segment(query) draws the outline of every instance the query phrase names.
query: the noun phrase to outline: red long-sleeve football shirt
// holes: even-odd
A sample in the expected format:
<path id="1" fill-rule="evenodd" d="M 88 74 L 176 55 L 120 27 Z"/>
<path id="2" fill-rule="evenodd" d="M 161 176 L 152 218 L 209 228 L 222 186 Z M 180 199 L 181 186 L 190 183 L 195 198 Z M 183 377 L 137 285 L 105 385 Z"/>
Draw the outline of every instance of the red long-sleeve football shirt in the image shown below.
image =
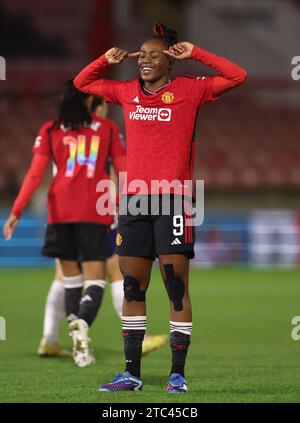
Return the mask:
<path id="1" fill-rule="evenodd" d="M 130 81 L 114 81 L 101 79 L 101 71 L 109 65 L 104 55 L 93 62 L 81 71 L 74 80 L 74 85 L 83 92 L 103 97 L 105 100 L 122 106 L 125 120 L 127 147 L 127 193 L 155 193 L 177 192 L 178 185 L 174 188 L 160 185 L 152 182 L 164 180 L 170 183 L 175 180 L 180 181 L 178 193 L 182 193 L 182 189 L 185 180 L 190 180 L 192 174 L 191 161 L 192 140 L 198 109 L 204 104 L 215 99 L 224 92 L 235 87 L 243 82 L 247 75 L 246 71 L 237 65 L 221 57 L 194 46 L 192 53 L 192 58 L 210 66 L 218 72 L 217 76 L 203 77 L 177 77 L 156 94 L 149 95 L 145 94 L 138 79 Z"/>
<path id="2" fill-rule="evenodd" d="M 14 203 L 11 213 L 19 217 L 31 197 L 42 180 L 48 161 L 53 160 L 57 167 L 57 172 L 54 177 L 48 193 L 48 223 L 89 222 L 110 225 L 114 219 L 111 214 L 99 215 L 96 209 L 97 201 L 101 195 L 97 190 L 97 184 L 105 179 L 109 180 L 106 170 L 107 159 L 110 156 L 117 171 L 124 171 L 126 167 L 125 150 L 121 142 L 117 126 L 110 120 L 94 117 L 91 125 L 83 127 L 77 130 L 68 130 L 62 125 L 58 128 L 53 128 L 53 121 L 46 122 L 41 128 L 33 148 L 34 155 L 31 166 L 26 176 L 19 193 Z"/>

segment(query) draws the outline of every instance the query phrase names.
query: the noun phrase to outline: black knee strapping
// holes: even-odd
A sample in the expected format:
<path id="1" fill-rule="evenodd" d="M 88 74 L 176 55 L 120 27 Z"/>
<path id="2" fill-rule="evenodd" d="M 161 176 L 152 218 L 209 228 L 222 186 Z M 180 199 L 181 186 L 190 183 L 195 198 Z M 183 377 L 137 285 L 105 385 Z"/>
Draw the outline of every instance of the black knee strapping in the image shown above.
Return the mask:
<path id="1" fill-rule="evenodd" d="M 180 278 L 175 276 L 173 264 L 166 264 L 164 265 L 166 277 L 166 286 L 168 294 L 170 299 L 173 303 L 175 311 L 182 311 L 183 309 L 183 305 L 182 300 L 184 296 L 185 290 L 185 286 L 183 280 Z"/>
<path id="2" fill-rule="evenodd" d="M 145 301 L 145 292 L 140 291 L 139 281 L 135 278 L 130 276 L 125 276 L 124 281 L 124 296 L 127 301 Z"/>

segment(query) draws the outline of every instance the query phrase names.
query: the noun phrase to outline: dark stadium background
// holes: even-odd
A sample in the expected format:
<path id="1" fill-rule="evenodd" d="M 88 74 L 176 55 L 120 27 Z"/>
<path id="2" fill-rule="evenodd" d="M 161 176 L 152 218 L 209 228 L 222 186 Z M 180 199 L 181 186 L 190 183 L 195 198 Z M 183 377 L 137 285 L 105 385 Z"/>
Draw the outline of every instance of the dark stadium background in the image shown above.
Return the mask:
<path id="1" fill-rule="evenodd" d="M 229 357 L 234 375 L 235 358 L 238 364 L 237 339 L 241 342 L 240 351 L 249 350 L 249 357 L 257 359 L 258 384 L 252 386 L 253 390 L 239 391 L 239 387 L 251 382 L 251 370 L 228 399 L 216 389 L 206 400 L 250 399 L 283 400 L 291 401 L 297 397 L 293 385 L 295 367 L 280 368 L 280 364 L 296 358 L 298 345 L 290 337 L 292 317 L 299 313 L 300 215 L 300 121 L 299 117 L 300 95 L 300 81 L 292 79 L 293 58 L 300 55 L 299 42 L 300 0 L 294 0 L 77 0 L 2 0 L 0 4 L 0 55 L 6 59 L 6 80 L 0 80 L 0 221 L 2 226 L 30 163 L 32 146 L 40 125 L 53 116 L 64 81 L 75 75 L 89 62 L 113 46 L 135 51 L 150 34 L 154 22 L 162 21 L 177 30 L 181 40 L 187 40 L 238 63 L 248 71 L 248 79 L 244 84 L 201 110 L 197 126 L 197 157 L 195 165 L 195 178 L 205 180 L 205 223 L 197 229 L 196 258 L 194 265 L 206 270 L 193 272 L 195 295 L 203 305 L 198 309 L 217 329 L 220 319 L 223 337 L 231 325 L 240 324 L 220 346 L 223 356 L 214 356 L 219 338 L 211 339 L 204 361 L 214 376 L 214 364 L 224 358 L 224 367 L 220 371 L 225 378 Z M 49 171 L 48 180 L 44 182 L 26 210 L 12 240 L 8 242 L 0 235 L 0 291 L 3 287 L 0 314 L 10 313 L 9 299 L 14 299 L 13 288 L 30 303 L 30 298 L 6 268 L 20 267 L 21 277 L 27 278 L 32 293 L 40 282 L 31 267 L 52 267 L 52 261 L 42 258 L 39 253 L 43 239 L 46 212 L 45 197 L 51 176 Z M 110 68 L 106 76 L 118 79 L 131 78 L 138 74 L 134 59 Z M 177 64 L 174 74 L 208 74 L 210 69 L 192 61 Z M 38 342 L 41 323 L 43 303 L 47 288 L 39 288 L 39 322 L 33 342 Z M 116 106 L 110 106 L 109 116 L 124 128 L 121 110 Z M 263 367 L 263 357 L 267 350 L 278 373 Z M 260 308 L 255 321 L 246 313 L 249 303 Z M 280 392 L 281 370 L 291 377 L 286 382 L 284 394 Z M 220 317 L 225 304 L 230 304 L 230 314 L 225 318 Z M 249 345 L 244 340 L 243 322 L 248 325 Z M 201 343 L 212 331 L 204 325 Z M 22 347 L 6 346 L 8 355 Z M 52 270 L 45 270 L 46 283 L 51 280 Z M 246 366 L 247 353 L 241 360 L 240 367 Z M 263 273 L 257 268 L 268 268 L 271 273 Z M 52 397 L 39 397 L 39 401 L 56 399 Z M 269 349 L 265 347 L 263 339 L 269 339 Z M 215 304 L 217 292 L 223 295 Z M 208 316 L 215 306 L 214 318 Z M 234 386 L 234 379 L 224 389 Z M 29 313 L 33 323 L 37 316 Z M 264 376 L 270 377 L 264 386 Z M 259 327 L 266 331 L 259 335 Z M 211 356 L 215 363 L 208 364 Z M 7 297 L 5 308 L 4 293 Z"/>
<path id="2" fill-rule="evenodd" d="M 153 23 L 162 20 L 177 29 L 182 40 L 190 40 L 207 49 L 231 59 L 247 69 L 249 76 L 244 86 L 227 94 L 201 111 L 197 127 L 197 158 L 194 177 L 205 180 L 205 223 L 198 231 L 197 260 L 205 266 L 216 262 L 284 265 L 295 266 L 300 262 L 300 215 L 297 210 L 300 204 L 299 190 L 300 180 L 299 113 L 300 83 L 292 79 L 292 58 L 298 54 L 298 44 L 300 5 L 298 1 L 262 0 L 183 1 L 93 0 L 82 1 L 66 0 L 40 1 L 2 0 L 0 7 L 0 25 L 1 55 L 7 60 L 6 81 L 1 81 L 0 169 L 1 217 L 6 215 L 5 208 L 11 205 L 30 162 L 32 145 L 40 125 L 53 116 L 63 82 L 78 72 L 83 66 L 110 47 L 115 45 L 132 50 L 139 48 L 142 40 L 150 34 Z M 33 200 L 28 211 L 28 219 L 24 219 L 10 244 L 0 241 L 0 265 L 32 265 L 45 263 L 38 254 L 43 225 L 37 218 L 44 215 L 44 199 L 45 183 Z M 129 61 L 123 65 L 109 69 L 108 77 L 129 78 L 137 74 L 135 61 Z M 178 63 L 175 73 L 209 73 L 209 69 L 190 62 Z M 111 106 L 110 115 L 123 128 L 122 114 L 117 106 Z"/>

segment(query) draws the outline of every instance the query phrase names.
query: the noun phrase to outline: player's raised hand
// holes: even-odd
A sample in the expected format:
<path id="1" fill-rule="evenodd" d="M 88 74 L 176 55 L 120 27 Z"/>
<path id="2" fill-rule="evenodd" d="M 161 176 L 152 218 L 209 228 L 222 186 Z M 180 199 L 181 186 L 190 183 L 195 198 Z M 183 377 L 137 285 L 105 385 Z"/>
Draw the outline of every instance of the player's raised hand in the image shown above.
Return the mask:
<path id="1" fill-rule="evenodd" d="M 192 43 L 188 42 L 180 42 L 170 46 L 168 50 L 163 50 L 164 53 L 169 56 L 177 60 L 183 60 L 188 59 L 191 57 L 191 53 L 194 46 Z"/>
<path id="2" fill-rule="evenodd" d="M 6 240 L 9 241 L 12 236 L 15 229 L 18 223 L 18 220 L 16 216 L 11 214 L 5 223 L 3 229 L 3 234 Z"/>
<path id="3" fill-rule="evenodd" d="M 115 47 L 113 47 L 105 53 L 105 57 L 109 64 L 118 64 L 122 62 L 126 57 L 135 57 L 139 55 L 141 53 L 139 52 L 129 53 L 128 51 Z"/>

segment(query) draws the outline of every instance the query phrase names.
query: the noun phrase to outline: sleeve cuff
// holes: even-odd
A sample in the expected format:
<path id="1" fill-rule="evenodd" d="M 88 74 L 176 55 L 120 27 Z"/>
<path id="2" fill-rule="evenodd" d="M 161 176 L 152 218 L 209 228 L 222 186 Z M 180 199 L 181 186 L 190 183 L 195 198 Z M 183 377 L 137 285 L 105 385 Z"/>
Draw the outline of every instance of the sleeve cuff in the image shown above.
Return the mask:
<path id="1" fill-rule="evenodd" d="M 102 55 L 98 58 L 98 64 L 104 66 L 108 66 L 110 65 L 106 58 L 104 54 Z"/>
<path id="2" fill-rule="evenodd" d="M 22 214 L 22 210 L 18 209 L 20 208 L 14 207 L 13 207 L 10 214 L 16 216 L 18 220 L 20 218 Z"/>
<path id="3" fill-rule="evenodd" d="M 202 49 L 196 45 L 194 45 L 194 46 L 191 53 L 191 58 L 196 60 L 201 61 L 201 55 Z"/>

